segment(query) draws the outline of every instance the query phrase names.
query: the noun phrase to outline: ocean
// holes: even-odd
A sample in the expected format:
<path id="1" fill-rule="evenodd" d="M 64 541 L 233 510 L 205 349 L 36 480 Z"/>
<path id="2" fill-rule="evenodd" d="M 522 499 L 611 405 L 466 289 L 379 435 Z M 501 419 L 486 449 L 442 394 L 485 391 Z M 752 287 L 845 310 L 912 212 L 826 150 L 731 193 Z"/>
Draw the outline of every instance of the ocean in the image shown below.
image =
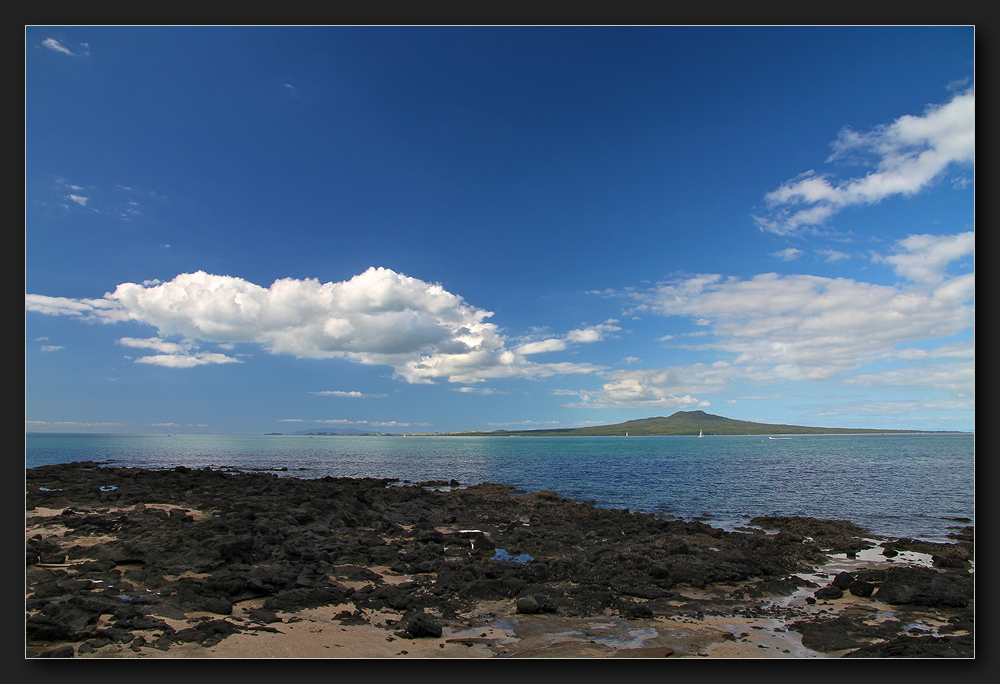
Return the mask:
<path id="1" fill-rule="evenodd" d="M 974 522 L 975 434 L 795 435 L 773 440 L 767 436 L 569 437 L 310 436 L 302 435 L 165 435 L 29 433 L 25 437 L 25 468 L 76 461 L 106 462 L 110 465 L 159 469 L 177 466 L 272 470 L 280 475 L 304 478 L 343 477 L 397 478 L 403 483 L 456 479 L 462 486 L 495 481 L 528 492 L 544 490 L 606 508 L 669 514 L 685 519 L 700 518 L 714 526 L 733 530 L 759 515 L 796 515 L 849 520 L 879 535 L 949 542 L 948 532 Z"/>

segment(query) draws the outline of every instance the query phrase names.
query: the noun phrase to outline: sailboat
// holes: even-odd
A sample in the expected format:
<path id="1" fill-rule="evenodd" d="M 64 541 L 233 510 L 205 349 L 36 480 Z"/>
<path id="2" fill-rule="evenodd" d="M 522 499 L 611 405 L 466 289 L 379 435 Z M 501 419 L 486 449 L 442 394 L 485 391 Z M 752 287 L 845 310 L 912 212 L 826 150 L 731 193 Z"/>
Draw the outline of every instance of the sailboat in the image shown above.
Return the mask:
<path id="1" fill-rule="evenodd" d="M 700 428 L 698 437 L 701 438 L 703 437 L 703 429 L 702 431 Z"/>

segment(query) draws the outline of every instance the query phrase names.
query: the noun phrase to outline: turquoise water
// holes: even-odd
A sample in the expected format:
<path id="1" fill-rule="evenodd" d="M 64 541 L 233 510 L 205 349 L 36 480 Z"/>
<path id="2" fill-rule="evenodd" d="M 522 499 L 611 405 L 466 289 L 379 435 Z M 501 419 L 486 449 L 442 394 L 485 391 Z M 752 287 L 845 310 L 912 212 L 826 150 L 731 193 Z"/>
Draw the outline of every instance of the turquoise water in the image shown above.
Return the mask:
<path id="1" fill-rule="evenodd" d="M 711 524 L 731 529 L 758 515 L 800 515 L 850 520 L 878 534 L 943 541 L 958 518 L 974 519 L 974 434 L 857 435 L 798 435 L 774 440 L 757 436 L 655 437 L 431 437 L 60 434 L 26 434 L 26 467 L 82 460 L 113 461 L 115 465 L 151 468 L 187 467 L 288 468 L 280 474 L 311 479 L 325 476 L 395 478 L 412 482 L 455 479 L 464 485 L 486 482 L 508 483 L 526 491 L 552 490 L 563 496 L 609 508 L 668 513 L 687 519 L 705 515 Z"/>

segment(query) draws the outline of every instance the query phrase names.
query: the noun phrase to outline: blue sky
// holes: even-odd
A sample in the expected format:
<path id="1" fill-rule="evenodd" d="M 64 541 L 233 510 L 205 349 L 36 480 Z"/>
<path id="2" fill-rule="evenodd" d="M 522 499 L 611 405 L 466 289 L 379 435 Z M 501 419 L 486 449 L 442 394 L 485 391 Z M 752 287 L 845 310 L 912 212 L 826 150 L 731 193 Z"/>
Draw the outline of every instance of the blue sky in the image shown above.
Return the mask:
<path id="1" fill-rule="evenodd" d="M 742 420 L 835 427 L 973 430 L 975 415 L 975 32 L 970 27 L 172 27 L 29 26 L 25 32 L 25 430 L 62 432 L 251 433 L 349 429 L 389 432 L 523 429 L 604 424 L 695 409 Z"/>

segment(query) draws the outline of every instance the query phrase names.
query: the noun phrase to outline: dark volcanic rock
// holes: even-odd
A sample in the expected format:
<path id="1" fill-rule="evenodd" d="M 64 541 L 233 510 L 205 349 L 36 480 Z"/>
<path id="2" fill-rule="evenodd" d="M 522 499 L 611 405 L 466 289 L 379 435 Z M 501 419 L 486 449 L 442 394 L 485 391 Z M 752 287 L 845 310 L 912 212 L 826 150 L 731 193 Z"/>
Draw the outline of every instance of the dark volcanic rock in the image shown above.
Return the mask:
<path id="1" fill-rule="evenodd" d="M 743 586 L 734 593 L 739 597 L 746 596 L 753 598 L 759 598 L 769 596 L 788 596 L 801 587 L 814 588 L 818 586 L 813 582 L 793 575 L 785 577 L 768 579 Z"/>
<path id="2" fill-rule="evenodd" d="M 848 589 L 851 594 L 860 597 L 871 597 L 875 589 L 875 585 L 865 581 L 856 580 L 850 585 Z"/>
<path id="3" fill-rule="evenodd" d="M 803 541 L 809 538 L 832 553 L 854 553 L 874 546 L 867 538 L 869 531 L 846 520 L 823 520 L 807 517 L 785 516 L 760 516 L 751 519 L 750 523 L 766 528 L 777 529 L 792 540 Z"/>
<path id="4" fill-rule="evenodd" d="M 848 658 L 925 658 L 929 657 L 940 658 L 970 658 L 975 657 L 974 639 L 970 634 L 952 637 L 918 636 L 914 637 L 908 636 L 897 637 L 888 641 L 863 647 L 842 656 Z"/>
<path id="5" fill-rule="evenodd" d="M 530 614 L 543 613 L 555 613 L 558 609 L 557 603 L 551 598 L 543 594 L 534 594 L 534 595 L 523 597 L 516 601 L 516 609 L 518 613 Z M 611 603 L 611 595 L 609 591 L 607 603 Z"/>
<path id="6" fill-rule="evenodd" d="M 436 638 L 440 638 L 443 632 L 443 628 L 440 622 L 425 614 L 421 613 L 411 618 L 406 625 L 405 632 L 410 636 L 414 638 L 422 638 L 427 637 Z"/>
<path id="7" fill-rule="evenodd" d="M 832 586 L 841 589 L 846 589 L 855 582 L 855 574 L 848 572 L 840 572 L 831 583 Z"/>
<path id="8" fill-rule="evenodd" d="M 829 586 L 820 588 L 814 592 L 814 596 L 819 599 L 836 599 L 840 598 L 844 595 L 842 588 L 831 585 Z"/>
<path id="9" fill-rule="evenodd" d="M 869 580 L 882 580 L 874 594 L 875 598 L 893 605 L 940 606 L 960 608 L 967 606 L 973 597 L 973 580 L 967 575 L 946 574 L 942 571 L 923 568 L 907 567 L 885 569 L 880 573 L 869 573 L 863 577 Z"/>
<path id="10" fill-rule="evenodd" d="M 786 595 L 809 584 L 793 575 L 825 561 L 830 553 L 853 552 L 872 545 L 865 530 L 848 522 L 796 517 L 759 517 L 750 522 L 779 532 L 728 532 L 701 522 L 599 508 L 544 492 L 525 494 L 510 486 L 487 483 L 461 488 L 454 481 L 428 487 L 372 478 L 299 479 L 262 471 L 246 473 L 180 467 L 168 470 L 116 468 L 97 463 L 73 463 L 26 470 L 26 508 L 50 507 L 56 490 L 68 508 L 57 522 L 69 530 L 65 535 L 35 535 L 26 541 L 26 636 L 37 648 L 68 642 L 94 649 L 113 643 L 167 649 L 178 640 L 209 645 L 235 632 L 234 624 L 224 619 L 241 600 L 258 600 L 264 607 L 249 614 L 257 629 L 278 619 L 278 612 L 351 602 L 355 612 L 339 614 L 338 621 L 366 622 L 365 612 L 389 608 L 408 616 L 404 630 L 409 637 L 441 636 L 442 623 L 427 612 L 449 619 L 484 599 L 502 601 L 523 614 L 552 613 L 568 616 L 616 615 L 630 619 L 697 611 L 675 605 L 681 591 L 697 588 L 710 595 L 714 584 L 740 585 L 727 600 Z M 964 566 L 972 557 L 970 544 L 923 546 L 915 540 L 894 540 L 895 548 L 934 554 L 936 569 L 844 573 L 815 595 L 844 591 L 897 604 L 960 611 L 972 601 L 972 581 Z M 817 624 L 804 626 L 809 639 L 826 639 L 844 649 L 866 647 L 865 627 L 857 623 Z M 195 612 L 218 616 L 174 632 L 160 618 L 180 620 Z M 412 581 L 393 585 L 379 574 L 383 568 L 412 575 Z M 956 630 L 965 629 L 966 616 L 947 615 Z M 895 625 L 878 632 L 888 640 Z"/>
<path id="11" fill-rule="evenodd" d="M 865 647 L 873 640 L 889 638 L 898 634 L 898 623 L 892 622 L 873 625 L 851 616 L 842 615 L 835 617 L 818 617 L 793 623 L 790 628 L 802 634 L 802 644 L 808 648 L 825 653 Z"/>

